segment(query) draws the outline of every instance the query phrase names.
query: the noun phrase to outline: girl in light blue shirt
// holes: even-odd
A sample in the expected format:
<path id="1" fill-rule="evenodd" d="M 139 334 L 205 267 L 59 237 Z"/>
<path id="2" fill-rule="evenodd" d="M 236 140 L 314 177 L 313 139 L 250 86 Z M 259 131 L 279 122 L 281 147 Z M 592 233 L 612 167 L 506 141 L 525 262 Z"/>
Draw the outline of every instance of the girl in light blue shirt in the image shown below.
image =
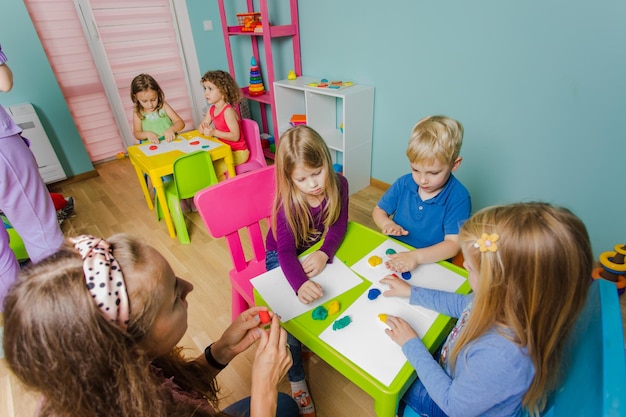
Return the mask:
<path id="1" fill-rule="evenodd" d="M 393 276 L 385 277 L 381 282 L 390 286 L 384 296 L 408 296 L 410 302 L 459 319 L 445 342 L 438 359 L 434 359 L 409 324 L 400 317 L 388 316 L 386 333 L 400 346 L 417 373 L 418 379 L 407 391 L 400 406 L 399 415 L 403 415 L 406 406 L 423 416 L 520 416 L 525 411 L 535 417 L 544 409 L 548 395 L 556 387 L 560 356 L 567 336 L 584 304 L 590 280 L 593 260 L 589 238 L 584 224 L 568 210 L 541 203 L 520 203 L 483 209 L 470 218 L 462 227 L 459 236 L 472 293 L 466 296 L 411 286 L 406 282 Z"/>

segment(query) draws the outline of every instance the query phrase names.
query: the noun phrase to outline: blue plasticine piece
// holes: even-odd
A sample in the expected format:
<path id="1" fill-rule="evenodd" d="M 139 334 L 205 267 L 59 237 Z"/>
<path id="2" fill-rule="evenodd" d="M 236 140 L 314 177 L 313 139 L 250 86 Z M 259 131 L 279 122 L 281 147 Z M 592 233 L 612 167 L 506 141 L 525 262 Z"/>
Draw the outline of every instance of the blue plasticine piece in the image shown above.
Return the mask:
<path id="1" fill-rule="evenodd" d="M 380 290 L 376 288 L 373 288 L 369 290 L 368 295 L 368 299 L 373 300 L 375 300 L 379 295 L 380 297 L 381 292 Z"/>
<path id="2" fill-rule="evenodd" d="M 411 275 L 412 276 L 410 271 L 405 271 L 407 272 L 403 272 L 401 275 L 403 279 L 407 280 L 411 279 Z"/>

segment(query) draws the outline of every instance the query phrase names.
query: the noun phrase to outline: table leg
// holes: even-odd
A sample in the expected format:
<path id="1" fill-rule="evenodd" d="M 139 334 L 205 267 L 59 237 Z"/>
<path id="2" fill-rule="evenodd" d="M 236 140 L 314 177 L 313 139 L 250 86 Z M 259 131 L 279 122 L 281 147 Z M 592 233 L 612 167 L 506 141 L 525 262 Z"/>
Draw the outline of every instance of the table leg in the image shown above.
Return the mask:
<path id="1" fill-rule="evenodd" d="M 176 236 L 175 230 L 169 209 L 164 191 L 163 183 L 160 177 L 156 178 L 151 177 L 151 179 L 155 188 L 156 195 L 159 201 L 160 206 L 163 217 L 165 219 L 168 231 L 171 238 L 175 238 Z"/>
<path id="2" fill-rule="evenodd" d="M 150 195 L 149 191 L 147 187 L 143 172 L 139 166 L 133 163 L 139 182 L 140 186 L 142 190 L 148 206 L 151 211 L 154 207 Z"/>
<path id="3" fill-rule="evenodd" d="M 231 151 L 229 154 L 224 157 L 224 162 L 226 163 L 228 172 L 229 178 L 234 178 L 236 175 L 236 173 L 234 165 L 234 159 Z"/>
<path id="4" fill-rule="evenodd" d="M 399 397 L 397 394 L 379 394 L 378 398 L 374 398 L 374 407 L 375 413 L 377 417 L 395 417 L 396 415 L 397 408 Z"/>

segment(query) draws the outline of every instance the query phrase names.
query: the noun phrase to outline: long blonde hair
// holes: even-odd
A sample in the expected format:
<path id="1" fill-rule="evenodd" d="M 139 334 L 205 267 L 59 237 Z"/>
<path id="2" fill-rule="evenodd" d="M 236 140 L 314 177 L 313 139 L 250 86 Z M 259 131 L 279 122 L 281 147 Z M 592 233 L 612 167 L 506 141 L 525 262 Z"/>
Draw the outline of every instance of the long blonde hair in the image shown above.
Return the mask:
<path id="1" fill-rule="evenodd" d="M 276 171 L 276 191 L 272 221 L 272 230 L 276 238 L 276 214 L 283 207 L 287 222 L 294 235 L 297 246 L 302 246 L 318 240 L 323 233 L 338 219 L 341 209 L 341 201 L 338 180 L 333 170 L 330 152 L 325 142 L 315 130 L 305 125 L 301 125 L 290 129 L 281 135 L 275 159 Z M 325 230 L 316 230 L 312 228 L 313 222 L 306 197 L 295 185 L 292 178 L 292 173 L 298 164 L 302 164 L 306 167 L 311 169 L 322 168 L 327 171 L 326 180 L 324 187 L 326 202 L 322 215 Z"/>
<path id="2" fill-rule="evenodd" d="M 530 386 L 523 398 L 522 405 L 532 415 L 536 415 L 545 407 L 547 396 L 558 381 L 560 360 L 565 340 L 585 302 L 590 281 L 593 259 L 588 234 L 582 221 L 567 209 L 555 207 L 544 203 L 519 203 L 510 205 L 485 208 L 474 215 L 462 226 L 459 237 L 466 256 L 472 260 L 479 272 L 479 282 L 469 319 L 450 354 L 450 364 L 452 371 L 460 359 L 462 349 L 493 328 L 502 330 L 501 334 L 527 350 L 535 368 L 535 374 Z M 485 234 L 498 234 L 497 251 L 480 252 L 475 244 Z"/>
<path id="3" fill-rule="evenodd" d="M 156 286 L 129 293 L 131 311 L 127 331 L 122 330 L 103 316 L 86 288 L 82 258 L 69 242 L 54 255 L 24 269 L 5 301 L 4 349 L 9 367 L 25 385 L 41 393 L 45 399 L 39 416 L 208 416 L 206 411 L 196 410 L 196 406 L 175 403 L 169 392 L 161 387 L 161 383 L 150 369 L 150 359 L 140 343 L 152 325 L 160 306 L 152 301 L 154 293 L 162 290 Z M 217 407 L 217 389 L 209 367 L 183 358 L 179 347 L 153 362 L 174 380 L 181 388 L 196 392 Z M 120 234 L 107 239 L 127 280 L 140 271 L 151 271 L 145 244 L 127 235 Z"/>

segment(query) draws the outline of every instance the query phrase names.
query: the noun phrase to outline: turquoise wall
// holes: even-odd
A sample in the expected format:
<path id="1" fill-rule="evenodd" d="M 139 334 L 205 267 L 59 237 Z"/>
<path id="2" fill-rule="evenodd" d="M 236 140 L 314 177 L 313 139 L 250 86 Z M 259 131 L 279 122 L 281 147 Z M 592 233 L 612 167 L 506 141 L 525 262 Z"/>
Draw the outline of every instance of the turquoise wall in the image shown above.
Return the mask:
<path id="1" fill-rule="evenodd" d="M 393 2 L 318 0 L 299 2 L 303 74 L 368 84 L 375 86 L 375 102 L 372 177 L 390 183 L 410 169 L 404 153 L 411 129 L 417 120 L 429 114 L 446 114 L 461 121 L 465 128 L 462 166 L 456 174 L 472 193 L 474 210 L 490 205 L 521 201 L 540 200 L 568 207 L 584 220 L 589 230 L 596 255 L 626 240 L 626 196 L 622 174 L 626 155 L 626 134 L 622 123 L 626 114 L 626 3 L 618 0 L 505 2 L 497 0 L 462 1 L 398 0 Z M 189 13 L 193 25 L 207 18 L 213 20 L 217 32 L 209 32 L 211 37 L 219 35 L 219 17 L 216 1 L 187 0 L 197 8 Z M 196 44 L 201 65 L 222 65 L 217 58 L 223 59 L 219 41 L 214 41 L 208 51 L 200 42 Z M 270 10 L 285 3 L 269 0 Z"/>
<path id="2" fill-rule="evenodd" d="M 28 102 L 34 106 L 46 132 L 68 177 L 94 170 L 77 129 L 34 27 L 23 2 L 16 0 L 8 0 L 3 3 L 0 19 L 0 43 L 8 59 L 8 64 L 14 74 L 14 87 L 9 93 L 0 93 L 0 104 L 6 106 Z"/>

